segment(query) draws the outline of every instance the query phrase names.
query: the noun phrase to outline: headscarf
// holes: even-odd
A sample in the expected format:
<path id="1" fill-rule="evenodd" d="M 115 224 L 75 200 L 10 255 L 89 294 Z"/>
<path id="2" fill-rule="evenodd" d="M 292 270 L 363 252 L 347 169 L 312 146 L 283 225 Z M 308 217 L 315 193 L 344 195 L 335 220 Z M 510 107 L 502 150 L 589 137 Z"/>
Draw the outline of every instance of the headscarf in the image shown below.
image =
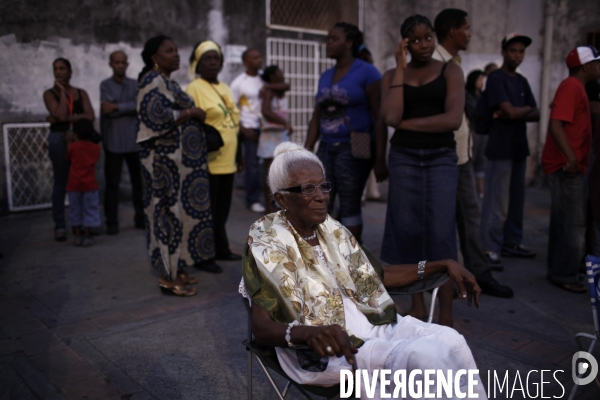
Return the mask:
<path id="1" fill-rule="evenodd" d="M 206 52 L 214 50 L 222 57 L 222 53 L 220 47 L 216 42 L 208 40 L 200 43 L 195 49 L 194 51 L 192 60 L 191 60 L 188 72 L 191 81 L 192 80 L 196 79 L 196 69 L 199 62 L 201 58 Z"/>

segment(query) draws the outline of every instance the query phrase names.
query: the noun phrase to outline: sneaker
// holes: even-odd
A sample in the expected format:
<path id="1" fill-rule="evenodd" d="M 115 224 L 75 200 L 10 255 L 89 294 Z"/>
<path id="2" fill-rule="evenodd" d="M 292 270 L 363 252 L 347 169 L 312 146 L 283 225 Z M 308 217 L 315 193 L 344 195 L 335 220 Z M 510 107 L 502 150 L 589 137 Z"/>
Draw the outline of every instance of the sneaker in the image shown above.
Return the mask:
<path id="1" fill-rule="evenodd" d="M 488 261 L 491 265 L 492 270 L 497 271 L 503 271 L 503 265 L 502 261 L 497 253 L 493 251 L 486 251 L 485 253 Z"/>
<path id="2" fill-rule="evenodd" d="M 511 257 L 532 258 L 536 257 L 536 253 L 528 249 L 521 244 L 517 245 L 508 245 L 506 244 L 502 246 L 501 253 L 502 256 Z"/>
<path id="3" fill-rule="evenodd" d="M 96 243 L 94 239 L 90 237 L 91 238 L 84 238 L 82 244 L 83 247 L 88 247 L 92 246 Z"/>
<path id="4" fill-rule="evenodd" d="M 265 207 L 261 204 L 257 202 L 255 203 L 254 203 L 250 206 L 250 210 L 255 213 L 264 213 L 265 211 Z"/>
<path id="5" fill-rule="evenodd" d="M 76 247 L 81 247 L 83 244 L 84 238 L 82 237 L 77 237 L 74 239 L 74 243 Z"/>

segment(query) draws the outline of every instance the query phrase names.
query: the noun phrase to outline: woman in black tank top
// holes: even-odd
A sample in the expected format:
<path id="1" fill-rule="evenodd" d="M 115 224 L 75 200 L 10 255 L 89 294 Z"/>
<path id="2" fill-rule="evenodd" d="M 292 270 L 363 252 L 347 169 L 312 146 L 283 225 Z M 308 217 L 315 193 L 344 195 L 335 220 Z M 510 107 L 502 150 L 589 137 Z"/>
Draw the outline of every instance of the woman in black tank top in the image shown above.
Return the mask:
<path id="1" fill-rule="evenodd" d="M 72 73 L 71 65 L 69 61 L 63 58 L 58 58 L 53 62 L 54 84 L 52 88 L 45 91 L 42 98 L 49 113 L 47 120 L 51 124 L 48 139 L 48 147 L 50 159 L 53 167 L 54 181 L 52 199 L 53 218 L 55 223 L 55 240 L 60 241 L 66 241 L 66 236 L 64 210 L 64 204 L 70 163 L 65 158 L 67 151 L 67 133 L 74 122 L 81 119 L 94 120 L 94 112 L 87 94 L 84 90 L 70 86 L 70 80 Z"/>
<path id="2" fill-rule="evenodd" d="M 414 15 L 405 21 L 401 29 L 403 39 L 398 45 L 395 53 L 397 68 L 387 71 L 382 80 L 382 94 L 381 111 L 386 123 L 396 129 L 391 141 L 391 149 L 389 155 L 389 198 L 381 259 L 392 264 L 402 264 L 445 259 L 457 260 L 456 235 L 456 193 L 458 181 L 457 157 L 453 132 L 461 125 L 465 98 L 464 81 L 461 69 L 456 64 L 446 64 L 432 59 L 435 43 L 433 28 L 426 16 Z M 440 324 L 452 326 L 452 309 L 453 285 L 450 281 L 440 288 Z M 427 316 L 422 294 L 413 295 L 413 303 L 409 315 L 423 319 Z M 378 145 L 378 168 L 385 171 L 385 142 L 380 139 Z M 471 294 L 475 294 L 478 305 L 478 288 L 472 275 L 468 271 L 465 280 L 474 283 L 465 285 Z M 410 63 L 405 62 L 407 50 L 411 55 Z"/>

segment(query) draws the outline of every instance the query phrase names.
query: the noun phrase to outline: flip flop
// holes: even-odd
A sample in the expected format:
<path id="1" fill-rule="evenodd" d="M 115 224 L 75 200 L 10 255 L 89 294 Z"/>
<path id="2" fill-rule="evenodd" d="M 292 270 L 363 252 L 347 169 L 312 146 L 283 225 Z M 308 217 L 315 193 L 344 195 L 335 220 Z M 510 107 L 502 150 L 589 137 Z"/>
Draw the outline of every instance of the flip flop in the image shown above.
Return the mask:
<path id="1" fill-rule="evenodd" d="M 195 288 L 187 286 L 177 285 L 173 285 L 167 284 L 159 280 L 159 284 L 158 284 L 162 291 L 168 292 L 178 296 L 187 297 L 196 295 L 197 292 Z"/>
<path id="2" fill-rule="evenodd" d="M 549 281 L 554 285 L 572 293 L 586 293 L 589 289 L 584 285 L 577 283 L 558 283 L 551 280 Z"/>

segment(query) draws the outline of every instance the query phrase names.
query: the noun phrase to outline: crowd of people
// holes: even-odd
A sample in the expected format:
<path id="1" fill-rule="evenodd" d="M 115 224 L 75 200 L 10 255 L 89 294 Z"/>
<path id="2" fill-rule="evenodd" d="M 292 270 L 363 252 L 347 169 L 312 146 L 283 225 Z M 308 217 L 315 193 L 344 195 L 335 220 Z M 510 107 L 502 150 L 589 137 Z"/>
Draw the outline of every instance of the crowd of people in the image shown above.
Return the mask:
<path id="1" fill-rule="evenodd" d="M 389 179 L 388 203 L 381 259 L 394 264 L 431 259 L 458 259 L 459 247 L 465 267 L 474 274 L 484 293 L 508 299 L 514 295 L 511 288 L 498 282 L 491 273 L 503 269 L 502 257 L 536 257 L 522 242 L 526 159 L 529 155 L 525 123 L 539 120 L 539 111 L 527 79 L 517 72 L 532 38 L 514 33 L 501 39 L 502 66 L 492 63 L 463 77 L 460 52 L 468 49 L 471 34 L 468 14 L 460 9 L 445 9 L 432 22 L 420 14 L 405 19 L 400 31 L 402 38 L 395 51 L 396 67 L 382 75 L 375 66 L 358 27 L 341 21 L 328 32 L 326 54 L 337 63 L 320 78 L 304 147 L 317 153 L 331 186 L 328 213 L 342 223 L 360 244 L 363 225 L 361 212 L 369 174 L 372 182 Z M 275 64 L 264 69 L 261 53 L 252 47 L 242 54 L 245 70 L 229 86 L 218 78 L 224 61 L 220 45 L 209 40 L 196 44 L 189 60 L 190 85 L 184 91 L 169 75 L 181 66 L 177 46 L 170 38 L 161 35 L 147 41 L 142 56 L 145 66 L 137 81 L 127 77 L 128 57 L 123 51 L 113 51 L 108 62 L 114 74 L 100 83 L 100 134 L 93 130 L 94 112 L 86 90 L 70 86 L 71 63 L 62 57 L 53 61 L 54 86 L 43 94 L 51 125 L 48 146 L 54 173 L 52 204 L 56 241 L 67 240 L 63 198 L 68 192 L 71 206 L 69 217 L 77 246 L 94 245 L 90 229 L 100 225 L 98 186 L 94 171 L 101 143 L 104 150 L 104 212 L 107 235 L 119 233 L 118 204 L 123 161 L 127 163 L 135 212 L 134 227 L 147 230 L 151 264 L 164 274 L 160 286 L 177 294 L 193 296 L 195 279 L 183 270 L 189 265 L 214 274 L 222 271 L 216 260 L 241 260 L 241 256 L 230 252 L 226 226 L 232 199 L 234 174 L 244 169 L 246 206 L 253 212 L 271 214 L 279 209 L 267 177 L 277 147 L 293 135 L 284 72 Z M 585 292 L 585 285 L 579 281 L 583 254 L 600 248 L 600 213 L 592 200 L 600 195 L 592 186 L 588 197 L 587 179 L 598 175 L 590 160 L 593 119 L 599 114 L 597 51 L 592 47 L 577 47 L 566 62 L 571 76 L 560 85 L 553 103 L 548 138 L 541 161 L 553 196 L 547 279 L 568 291 Z M 452 325 L 453 284 L 449 283 L 440 289 L 441 323 Z M 421 318 L 426 314 L 422 294 L 414 294 L 410 315 Z M 387 127 L 395 129 L 388 147 Z"/>
<path id="2" fill-rule="evenodd" d="M 502 257 L 536 257 L 534 252 L 522 245 L 526 162 L 529 152 L 525 124 L 541 119 L 528 79 L 517 72 L 533 39 L 513 32 L 500 40 L 502 65 L 489 64 L 482 70 L 470 71 L 465 82 L 460 53 L 468 49 L 471 33 L 468 14 L 460 9 L 445 9 L 433 21 L 419 14 L 404 20 L 395 54 L 396 67 L 382 74 L 375 68 L 360 29 L 342 21 L 328 31 L 326 53 L 336 64 L 321 75 L 304 147 L 290 143 L 292 130 L 284 71 L 275 65 L 264 67 L 260 51 L 250 48 L 241 55 L 246 70 L 228 85 L 219 78 L 225 60 L 220 45 L 208 39 L 195 45 L 189 60 L 190 85 L 184 90 L 170 75 L 181 67 L 177 44 L 163 34 L 147 40 L 142 53 L 144 67 L 136 81 L 127 77 L 128 57 L 122 50 L 111 53 L 109 63 L 114 75 L 101 82 L 100 134 L 93 129 L 94 111 L 86 91 L 69 85 L 72 71 L 69 61 L 60 57 L 53 62 L 54 85 L 43 94 L 50 124 L 48 147 L 54 173 L 52 201 L 55 240 L 67 241 L 64 198 L 69 195 L 69 221 L 76 246 L 93 246 L 92 228 L 100 226 L 99 193 L 95 170 L 103 145 L 105 183 L 104 210 L 107 235 L 119 234 L 119 190 L 123 162 L 127 163 L 132 189 L 135 227 L 146 231 L 150 264 L 160 272 L 158 287 L 179 296 L 195 296 L 198 279 L 185 272 L 191 266 L 209 273 L 222 273 L 218 260 L 235 261 L 243 258 L 230 250 L 226 226 L 231 206 L 235 173 L 245 169 L 245 205 L 253 212 L 267 214 L 251 226 L 240 291 L 258 306 L 252 308 L 256 339 L 284 347 L 307 343 L 320 357 L 337 355 L 331 366 L 340 369 L 352 365 L 360 340 L 371 358 L 357 357 L 370 368 L 416 368 L 432 356 L 442 365 L 441 352 L 462 354 L 444 360 L 450 368 L 474 365 L 468 346 L 450 329 L 439 330 L 420 322 L 427 316 L 422 293 L 412 294 L 412 306 L 405 318 L 397 315 L 385 287 L 404 286 L 444 270 L 452 278 L 440 287 L 440 325 L 453 326 L 452 303 L 456 295 L 478 305 L 480 292 L 507 299 L 514 296 L 513 289 L 496 281 L 491 271 L 503 271 Z M 600 112 L 600 56 L 592 46 L 578 46 L 565 58 L 570 75 L 559 86 L 552 104 L 547 140 L 541 158 L 552 198 L 547 278 L 568 292 L 586 292 L 581 273 L 585 252 L 600 255 L 600 162 L 592 162 L 600 141 L 598 119 Z M 380 258 L 391 265 L 382 268 L 361 245 L 363 226 L 361 201 L 370 173 L 379 181 L 389 179 L 388 204 Z M 335 376 L 298 371 L 295 351 L 277 350 L 285 372 L 299 382 L 326 385 L 335 381 Z M 401 352 L 389 352 L 408 338 L 428 336 L 437 354 L 429 354 L 421 340 L 413 346 L 423 359 L 415 364 Z M 457 263 L 460 249 L 464 267 Z M 395 131 L 388 141 L 388 126 Z"/>

